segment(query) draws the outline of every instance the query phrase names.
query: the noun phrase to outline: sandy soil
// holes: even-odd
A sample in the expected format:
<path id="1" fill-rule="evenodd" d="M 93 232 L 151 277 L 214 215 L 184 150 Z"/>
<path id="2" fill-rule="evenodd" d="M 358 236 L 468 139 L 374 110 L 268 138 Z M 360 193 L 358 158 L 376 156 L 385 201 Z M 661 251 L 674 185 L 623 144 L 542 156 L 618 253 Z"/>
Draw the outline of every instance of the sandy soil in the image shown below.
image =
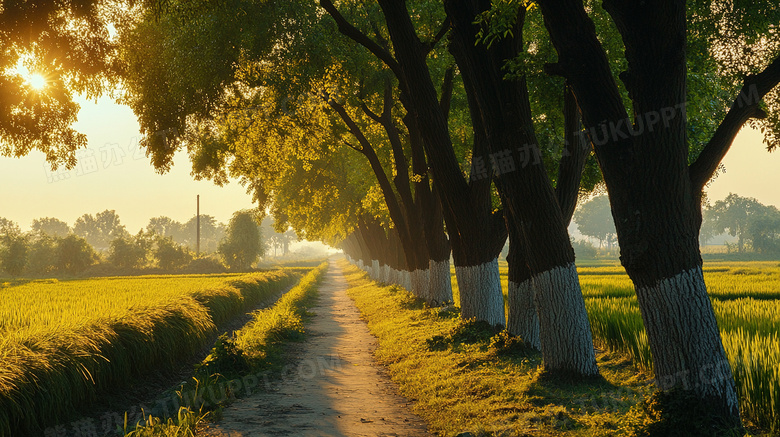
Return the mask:
<path id="1" fill-rule="evenodd" d="M 308 324 L 309 337 L 295 354 L 295 364 L 287 368 L 281 381 L 272 385 L 270 389 L 237 401 L 223 410 L 223 419 L 206 430 L 204 435 L 226 437 L 289 436 L 428 436 L 424 421 L 408 411 L 409 402 L 398 394 L 397 388 L 372 356 L 376 340 L 369 332 L 356 307 L 346 294 L 347 284 L 338 266 L 331 260 L 330 268 L 320 288 L 319 304 L 311 311 L 317 314 Z"/>

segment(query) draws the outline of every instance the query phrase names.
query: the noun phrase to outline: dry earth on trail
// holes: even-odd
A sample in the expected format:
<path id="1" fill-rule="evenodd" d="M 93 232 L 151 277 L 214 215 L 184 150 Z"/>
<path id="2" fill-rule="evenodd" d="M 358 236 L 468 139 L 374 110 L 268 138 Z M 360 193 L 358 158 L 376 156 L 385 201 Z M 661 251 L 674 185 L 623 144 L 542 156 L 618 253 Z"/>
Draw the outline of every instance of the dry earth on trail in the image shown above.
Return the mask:
<path id="1" fill-rule="evenodd" d="M 320 287 L 318 305 L 311 310 L 317 315 L 307 325 L 308 337 L 294 354 L 296 363 L 288 367 L 282 380 L 267 390 L 239 400 L 224 409 L 223 418 L 219 423 L 210 425 L 202 434 L 214 437 L 307 436 L 428 436 L 424 421 L 408 410 L 409 402 L 398 394 L 397 388 L 373 357 L 375 341 L 352 301 L 346 294 L 347 284 L 338 266 L 331 260 L 329 270 Z"/>

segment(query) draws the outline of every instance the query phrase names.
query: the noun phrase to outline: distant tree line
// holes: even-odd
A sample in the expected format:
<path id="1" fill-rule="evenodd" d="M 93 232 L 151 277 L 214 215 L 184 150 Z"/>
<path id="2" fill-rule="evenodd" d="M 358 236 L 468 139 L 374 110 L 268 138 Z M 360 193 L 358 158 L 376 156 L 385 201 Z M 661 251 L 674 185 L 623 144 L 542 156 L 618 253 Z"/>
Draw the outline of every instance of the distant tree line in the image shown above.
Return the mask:
<path id="1" fill-rule="evenodd" d="M 210 272 L 230 270 L 249 270 L 265 252 L 267 247 L 286 251 L 290 241 L 295 237 L 294 233 L 274 233 L 271 221 L 266 219 L 262 225 L 270 237 L 264 242 L 259 216 L 255 210 L 242 210 L 235 213 L 227 225 L 220 223 L 212 216 L 200 215 L 200 254 L 195 254 L 197 217 L 182 223 L 165 216 L 152 218 L 147 226 L 134 235 L 127 231 L 115 210 L 107 210 L 94 215 L 86 214 L 78 218 L 72 227 L 62 220 L 48 217 L 34 220 L 30 232 L 23 232 L 17 223 L 0 217 L 0 271 L 12 276 L 28 275 L 79 274 L 90 268 L 99 274 L 122 274 L 138 270 L 174 272 Z"/>
<path id="2" fill-rule="evenodd" d="M 770 205 L 764 205 L 754 198 L 743 197 L 736 194 L 730 193 L 726 198 L 704 208 L 703 213 L 703 221 L 700 236 L 700 240 L 704 243 L 719 235 L 726 233 L 738 239 L 736 243 L 726 245 L 729 252 L 734 251 L 738 253 L 753 252 L 767 254 L 780 254 L 780 211 L 777 207 Z"/>
<path id="3" fill-rule="evenodd" d="M 754 198 L 744 197 L 731 193 L 727 197 L 712 204 L 707 203 L 702 209 L 702 223 L 699 242 L 703 245 L 721 235 L 729 235 L 737 238 L 735 243 L 726 242 L 727 252 L 745 253 L 780 254 L 780 210 L 772 205 L 764 205 Z M 617 235 L 607 196 L 601 195 L 592 198 L 578 207 L 574 215 L 574 219 L 580 232 L 584 235 L 599 241 L 598 248 L 586 240 L 573 241 L 572 244 L 579 258 L 595 258 L 603 255 L 602 246 L 608 253 L 617 246 Z"/>

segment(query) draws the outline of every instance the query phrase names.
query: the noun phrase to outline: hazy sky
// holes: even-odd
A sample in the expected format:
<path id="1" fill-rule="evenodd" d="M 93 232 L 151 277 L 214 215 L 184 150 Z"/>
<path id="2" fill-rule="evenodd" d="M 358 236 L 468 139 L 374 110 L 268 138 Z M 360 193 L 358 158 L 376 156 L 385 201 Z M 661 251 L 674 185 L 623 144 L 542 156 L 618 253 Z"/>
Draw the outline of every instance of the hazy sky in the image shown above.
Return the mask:
<path id="1" fill-rule="evenodd" d="M 226 222 L 234 211 L 252 207 L 251 198 L 239 184 L 234 182 L 225 187 L 218 187 L 207 181 L 195 182 L 190 174 L 191 166 L 185 154 L 177 155 L 173 169 L 163 176 L 155 172 L 144 153 L 137 145 L 139 135 L 137 122 L 131 110 L 104 97 L 96 104 L 80 100 L 82 107 L 76 129 L 88 136 L 89 149 L 80 152 L 79 165 L 71 172 L 52 173 L 39 152 L 20 159 L 0 158 L 0 216 L 16 221 L 27 231 L 34 218 L 56 217 L 72 225 L 76 218 L 86 213 L 94 214 L 107 209 L 115 209 L 128 230 L 133 233 L 146 226 L 150 217 L 164 215 L 184 222 L 194 215 L 196 194 L 201 194 L 201 213 L 215 216 L 220 221 Z M 759 133 L 745 128 L 724 160 L 727 171 L 710 185 L 709 194 L 711 201 L 722 199 L 730 192 L 756 198 L 763 203 L 780 206 L 780 154 L 766 152 Z"/>
<path id="2" fill-rule="evenodd" d="M 219 221 L 227 222 L 234 211 L 252 207 L 251 198 L 237 181 L 221 188 L 208 181 L 195 181 L 190 174 L 191 167 L 186 153 L 177 154 L 172 171 L 162 175 L 155 172 L 144 152 L 138 148 L 139 128 L 134 115 L 128 107 L 114 104 L 109 98 L 103 98 L 96 104 L 88 101 L 78 100 L 82 106 L 75 129 L 88 136 L 89 148 L 79 152 L 79 162 L 74 170 L 54 174 L 45 162 L 43 154 L 35 152 L 21 159 L 0 157 L 0 216 L 16 221 L 24 230 L 28 230 L 33 219 L 43 217 L 56 217 L 72 225 L 78 217 L 86 213 L 94 214 L 107 209 L 116 210 L 122 222 L 132 234 L 147 225 L 151 217 L 164 215 L 180 221 L 186 221 L 196 214 L 196 195 L 201 195 L 201 213 L 215 216 Z"/>

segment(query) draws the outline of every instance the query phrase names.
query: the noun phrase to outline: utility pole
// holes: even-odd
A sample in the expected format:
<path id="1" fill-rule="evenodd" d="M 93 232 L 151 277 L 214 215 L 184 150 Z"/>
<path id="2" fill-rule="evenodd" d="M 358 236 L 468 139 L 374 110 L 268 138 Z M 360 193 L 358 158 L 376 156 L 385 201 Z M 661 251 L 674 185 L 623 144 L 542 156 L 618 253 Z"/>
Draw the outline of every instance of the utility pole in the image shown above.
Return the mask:
<path id="1" fill-rule="evenodd" d="M 197 195 L 196 220 L 197 235 L 196 236 L 196 255 L 199 255 L 200 249 L 200 197 L 201 196 Z"/>

